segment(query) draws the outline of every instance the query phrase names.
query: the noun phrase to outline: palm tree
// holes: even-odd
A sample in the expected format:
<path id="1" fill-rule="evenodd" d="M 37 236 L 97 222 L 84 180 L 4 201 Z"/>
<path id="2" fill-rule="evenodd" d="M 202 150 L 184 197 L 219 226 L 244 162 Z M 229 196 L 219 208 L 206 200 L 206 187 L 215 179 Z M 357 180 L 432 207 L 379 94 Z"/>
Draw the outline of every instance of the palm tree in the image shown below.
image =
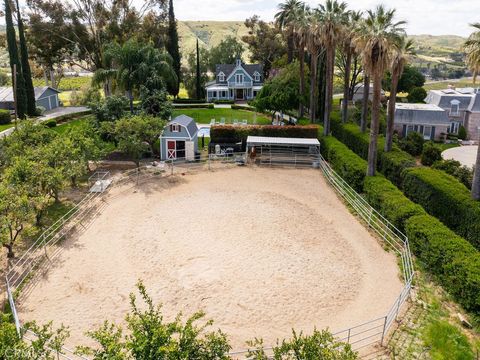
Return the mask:
<path id="1" fill-rule="evenodd" d="M 109 68 L 96 70 L 93 81 L 97 83 L 103 82 L 108 79 L 114 79 L 117 85 L 126 92 L 129 99 L 131 113 L 133 113 L 133 91 L 148 83 L 150 87 L 154 87 L 159 89 L 167 85 L 175 84 L 177 80 L 172 64 L 172 57 L 166 52 L 161 52 L 149 45 L 144 46 L 140 44 L 135 40 L 130 40 L 120 46 L 116 43 L 112 43 L 106 46 L 104 54 L 105 64 L 109 64 Z"/>
<path id="2" fill-rule="evenodd" d="M 365 20 L 359 23 L 354 40 L 358 51 L 362 53 L 362 60 L 364 69 L 369 76 L 373 79 L 373 90 L 372 115 L 370 129 L 370 141 L 369 146 L 367 176 L 375 176 L 377 157 L 377 144 L 379 128 L 380 105 L 381 99 L 381 82 L 390 61 L 392 49 L 399 43 L 399 39 L 405 34 L 404 25 L 405 21 L 394 22 L 395 9 L 387 10 L 380 4 L 374 11 L 371 10 L 367 11 L 367 16 Z"/>
<path id="3" fill-rule="evenodd" d="M 467 40 L 464 45 L 464 50 L 466 54 L 466 62 L 468 67 L 472 70 L 473 76 L 473 82 L 475 85 L 477 76 L 480 72 L 480 23 L 476 23 L 471 25 L 473 27 L 478 30 L 471 34 Z"/>
<path id="4" fill-rule="evenodd" d="M 305 93 L 305 49 L 307 45 L 308 35 L 310 28 L 310 8 L 303 3 L 297 10 L 297 13 L 295 17 L 294 29 L 295 41 L 295 46 L 298 52 L 299 69 L 300 73 L 299 90 L 300 95 L 302 99 L 299 106 L 299 118 L 304 117 L 304 107 L 303 100 Z"/>
<path id="5" fill-rule="evenodd" d="M 350 96 L 350 82 L 351 70 L 352 58 L 355 52 L 355 47 L 353 43 L 354 30 L 357 23 L 361 20 L 362 16 L 362 11 L 352 11 L 349 15 L 348 20 L 348 24 L 345 28 L 343 36 L 343 54 L 345 58 L 344 83 L 344 87 L 342 107 L 342 121 L 343 123 L 347 122 L 348 118 L 348 103 Z"/>
<path id="6" fill-rule="evenodd" d="M 388 104 L 387 119 L 387 124 L 386 139 L 384 149 L 387 153 L 392 150 L 394 126 L 394 122 L 396 99 L 399 80 L 410 55 L 414 55 L 413 41 L 404 37 L 399 37 L 399 41 L 394 48 L 391 57 L 392 57 L 391 66 L 391 81 L 390 96 Z"/>
<path id="7" fill-rule="evenodd" d="M 320 55 L 323 50 L 322 44 L 319 37 L 319 33 L 321 32 L 321 26 L 319 22 L 317 17 L 312 14 L 310 17 L 310 26 L 307 35 L 306 43 L 306 47 L 310 55 L 310 100 L 309 102 L 310 108 L 309 112 L 310 116 L 310 120 L 312 123 L 316 122 L 316 112 L 318 92 L 317 82 L 317 78 L 318 60 Z"/>
<path id="8" fill-rule="evenodd" d="M 361 115 L 360 128 L 361 132 L 365 133 L 367 126 L 368 109 L 370 94 L 370 78 L 366 72 L 364 70 L 363 75 L 364 76 L 363 83 L 363 88 L 362 109 Z"/>
<path id="9" fill-rule="evenodd" d="M 285 2 L 278 5 L 279 12 L 275 13 L 275 21 L 280 29 L 286 30 L 287 34 L 287 42 L 288 52 L 287 50 L 288 63 L 291 63 L 293 60 L 294 46 L 294 27 L 297 19 L 298 13 L 299 8 L 306 6 L 304 3 L 298 0 L 286 0 Z"/>
<path id="10" fill-rule="evenodd" d="M 335 57 L 335 50 L 338 42 L 341 38 L 348 18 L 349 12 L 346 11 L 347 5 L 344 1 L 339 3 L 337 0 L 327 0 L 325 5 L 320 4 L 318 10 L 318 15 L 321 26 L 321 30 L 320 35 L 322 43 L 326 50 L 326 86 L 325 101 L 324 124 L 324 135 L 328 135 L 330 132 L 330 117 L 332 105 L 333 93 L 333 81 Z"/>

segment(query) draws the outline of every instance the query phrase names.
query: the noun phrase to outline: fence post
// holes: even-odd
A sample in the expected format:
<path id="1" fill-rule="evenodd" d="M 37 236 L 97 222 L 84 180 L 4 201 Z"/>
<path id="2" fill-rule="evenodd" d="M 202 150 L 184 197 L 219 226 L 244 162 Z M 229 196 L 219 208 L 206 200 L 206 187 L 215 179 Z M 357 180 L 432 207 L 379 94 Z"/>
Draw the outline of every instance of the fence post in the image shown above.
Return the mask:
<path id="1" fill-rule="evenodd" d="M 370 211 L 368 222 L 368 226 L 371 227 L 371 220 L 373 212 L 373 208 L 371 208 Z"/>
<path id="2" fill-rule="evenodd" d="M 402 292 L 399 296 L 397 304 L 396 314 L 395 316 L 395 320 L 397 320 L 399 311 L 400 305 L 402 294 Z"/>
<path id="3" fill-rule="evenodd" d="M 210 159 L 210 154 L 208 154 L 208 160 L 207 158 L 208 165 L 208 169 L 210 172 L 211 168 Z"/>
<path id="4" fill-rule="evenodd" d="M 348 331 L 347 344 L 351 343 L 350 342 L 351 328 L 349 328 Z"/>
<path id="5" fill-rule="evenodd" d="M 171 164 L 171 175 L 173 175 L 174 171 L 174 163 L 172 159 Z"/>
<path id="6" fill-rule="evenodd" d="M 386 317 L 385 315 L 383 328 L 382 335 L 380 345 L 383 346 L 384 339 L 386 334 L 386 330 L 387 318 L 388 314 Z"/>

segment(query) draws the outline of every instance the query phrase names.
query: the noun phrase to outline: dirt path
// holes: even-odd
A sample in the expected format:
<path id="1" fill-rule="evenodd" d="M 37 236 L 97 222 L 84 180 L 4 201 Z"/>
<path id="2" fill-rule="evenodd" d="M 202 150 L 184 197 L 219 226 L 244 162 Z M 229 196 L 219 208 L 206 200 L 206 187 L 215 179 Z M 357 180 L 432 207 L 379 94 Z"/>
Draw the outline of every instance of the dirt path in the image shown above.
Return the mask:
<path id="1" fill-rule="evenodd" d="M 46 277 L 40 280 L 20 306 L 21 320 L 53 321 L 69 326 L 71 331 L 70 345 L 91 343 L 82 333 L 96 327 L 106 319 L 123 323 L 124 316 L 129 310 L 129 294 L 141 278 L 155 301 L 163 303 L 166 318 L 170 319 L 179 311 L 189 314 L 197 310 L 204 310 L 218 328 L 229 334 L 234 349 L 244 349 L 246 340 L 262 336 L 268 345 L 279 337 L 289 336 L 292 328 L 308 330 L 327 327 L 334 331 L 383 315 L 394 301 L 402 288 L 394 255 L 387 253 L 346 208 L 327 184 L 319 171 L 245 168 L 203 173 L 161 180 L 128 190 L 113 189 L 106 207 L 92 225 L 76 239 L 69 240 Z"/>

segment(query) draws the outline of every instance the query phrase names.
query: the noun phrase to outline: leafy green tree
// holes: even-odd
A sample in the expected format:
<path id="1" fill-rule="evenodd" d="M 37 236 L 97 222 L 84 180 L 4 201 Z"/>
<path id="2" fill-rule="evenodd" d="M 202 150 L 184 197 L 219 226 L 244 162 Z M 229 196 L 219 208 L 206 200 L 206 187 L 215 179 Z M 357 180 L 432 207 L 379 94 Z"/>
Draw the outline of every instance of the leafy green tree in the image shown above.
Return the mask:
<path id="1" fill-rule="evenodd" d="M 184 84 L 188 94 L 189 98 L 196 98 L 197 94 L 197 82 L 196 61 L 197 57 L 195 53 L 190 53 L 187 58 L 187 67 L 184 68 L 182 72 L 183 76 Z M 200 79 L 202 91 L 202 98 L 206 97 L 205 96 L 205 83 L 209 80 L 208 73 L 208 50 L 204 48 L 200 48 Z"/>
<path id="2" fill-rule="evenodd" d="M 131 311 L 127 316 L 126 321 L 130 335 L 124 336 L 121 330 L 113 324 L 105 323 L 96 331 L 88 333 L 100 346 L 96 348 L 82 347 L 77 350 L 82 354 L 93 355 L 95 359 L 113 359 L 117 360 L 130 359 L 188 359 L 225 360 L 230 359 L 228 353 L 231 349 L 225 334 L 220 331 L 212 332 L 206 332 L 207 328 L 211 326 L 213 322 L 209 321 L 200 326 L 196 324 L 204 318 L 204 314 L 200 312 L 195 314 L 183 322 L 180 314 L 171 322 L 164 321 L 160 306 L 155 305 L 140 281 L 137 286 L 143 304 L 139 305 L 134 294 L 130 294 Z"/>
<path id="3" fill-rule="evenodd" d="M 426 166 L 430 166 L 436 162 L 436 161 L 440 161 L 442 159 L 441 154 L 441 148 L 433 143 L 434 142 L 428 142 L 424 144 L 421 156 L 421 163 Z"/>
<path id="4" fill-rule="evenodd" d="M 197 37 L 196 44 L 196 99 L 198 100 L 202 98 L 203 98 L 204 89 L 202 85 L 201 78 L 200 63 L 200 59 L 199 42 Z"/>
<path id="5" fill-rule="evenodd" d="M 350 345 L 336 340 L 330 332 L 326 330 L 319 331 L 315 329 L 312 335 L 305 335 L 302 333 L 297 334 L 294 329 L 292 338 L 284 340 L 273 348 L 273 360 L 293 359 L 302 360 L 318 359 L 325 360 L 354 360 L 358 358 L 358 354 L 352 350 Z M 265 360 L 270 359 L 264 349 L 262 339 L 256 339 L 248 344 L 257 349 L 249 351 L 247 358 L 253 360 Z"/>
<path id="6" fill-rule="evenodd" d="M 413 103 L 424 103 L 426 96 L 427 98 L 427 93 L 425 89 L 422 87 L 413 87 L 409 92 L 407 98 L 408 102 Z"/>
<path id="7" fill-rule="evenodd" d="M 4 181 L 0 182 L 0 232 L 1 244 L 7 251 L 7 258 L 15 258 L 14 247 L 21 234 L 34 219 L 34 214 L 28 194 L 23 187 L 14 187 Z"/>
<path id="8" fill-rule="evenodd" d="M 151 90 L 147 87 L 141 87 L 141 97 L 142 108 L 143 112 L 149 115 L 163 119 L 167 120 L 172 116 L 173 112 L 173 108 L 172 103 L 168 100 L 166 91 L 162 90 Z"/>
<path id="9" fill-rule="evenodd" d="M 16 79 L 16 92 L 17 116 L 21 119 L 25 119 L 27 112 L 27 96 L 25 84 L 25 80 L 23 75 L 21 62 L 19 58 L 15 28 L 13 22 L 11 4 L 10 0 L 5 0 L 5 12 L 6 32 L 8 48 L 12 78 Z M 14 67 L 16 67 L 16 73 L 14 73 Z"/>
<path id="10" fill-rule="evenodd" d="M 251 62 L 258 62 L 263 64 L 264 78 L 268 78 L 274 61 L 282 57 L 287 53 L 287 49 L 283 40 L 282 39 L 282 32 L 280 28 L 261 20 L 258 16 L 255 15 L 244 22 L 248 30 L 248 34 L 242 37 L 242 41 L 245 42 L 250 53 L 250 58 Z"/>
<path id="11" fill-rule="evenodd" d="M 398 81 L 397 92 L 410 92 L 413 88 L 418 87 L 423 87 L 425 83 L 425 77 L 416 67 L 406 64 L 403 72 Z M 392 76 L 391 72 L 387 72 L 383 80 L 382 85 L 386 91 L 391 91 L 392 81 Z"/>
<path id="12" fill-rule="evenodd" d="M 125 110 L 129 105 L 129 100 L 124 96 L 113 96 L 107 97 L 103 100 L 89 105 L 96 118 L 99 123 L 103 122 L 114 121 L 121 119 L 125 114 Z"/>
<path id="13" fill-rule="evenodd" d="M 173 83 L 169 91 L 173 96 L 177 96 L 179 89 L 179 85 L 181 78 L 181 56 L 179 48 L 179 39 L 177 27 L 177 23 L 175 17 L 174 11 L 173 0 L 170 0 L 169 4 L 168 21 L 168 31 L 167 50 L 171 57 L 172 57 L 173 63 L 172 65 L 176 75 L 177 81 Z"/>
<path id="14" fill-rule="evenodd" d="M 244 45 L 235 38 L 231 36 L 227 36 L 226 38 L 221 41 L 218 45 L 211 48 L 208 52 L 208 70 L 213 73 L 215 73 L 217 64 L 234 64 L 236 59 L 241 58 L 244 50 Z"/>
<path id="15" fill-rule="evenodd" d="M 300 103 L 305 101 L 304 97 L 301 96 L 299 88 L 300 76 L 298 62 L 294 62 L 282 69 L 277 76 L 267 82 L 257 96 L 254 102 L 254 105 L 258 111 L 262 112 L 267 111 L 272 111 L 272 118 L 276 112 L 287 112 L 298 108 Z"/>

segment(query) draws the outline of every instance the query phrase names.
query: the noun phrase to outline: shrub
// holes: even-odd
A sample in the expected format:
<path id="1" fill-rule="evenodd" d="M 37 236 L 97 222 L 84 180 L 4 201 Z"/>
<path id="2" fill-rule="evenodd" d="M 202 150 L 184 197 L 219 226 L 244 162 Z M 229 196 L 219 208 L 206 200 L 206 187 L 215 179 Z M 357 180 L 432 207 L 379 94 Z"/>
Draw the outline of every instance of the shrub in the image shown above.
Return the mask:
<path id="1" fill-rule="evenodd" d="M 211 104 L 174 104 L 174 108 L 177 109 L 213 109 L 215 105 Z"/>
<path id="2" fill-rule="evenodd" d="M 458 180 L 442 171 L 429 168 L 412 168 L 404 170 L 403 190 L 406 195 L 415 202 L 419 204 L 430 214 L 436 217 L 451 229 L 459 235 L 463 237 L 476 247 L 480 249 L 480 204 L 472 199 L 469 190 L 462 184 Z"/>
<path id="3" fill-rule="evenodd" d="M 413 103 L 424 103 L 425 98 L 427 97 L 427 93 L 425 89 L 422 87 L 415 87 L 410 90 L 408 95 L 407 98 L 408 102 Z"/>
<path id="4" fill-rule="evenodd" d="M 191 99 L 177 98 L 173 100 L 174 105 L 175 104 L 205 104 L 207 100 L 203 99 Z"/>
<path id="5" fill-rule="evenodd" d="M 241 126 L 221 125 L 211 126 L 211 131 L 210 135 L 212 143 L 237 143 L 241 141 L 244 142 L 248 136 L 263 136 L 278 137 L 301 138 L 317 138 L 318 134 L 318 126 L 313 125 L 305 126 Z"/>
<path id="6" fill-rule="evenodd" d="M 412 217 L 406 221 L 406 233 L 409 239 L 412 250 L 417 257 L 430 272 L 433 273 L 443 287 L 456 298 L 456 300 L 468 310 L 478 313 L 480 310 L 480 253 L 470 244 L 464 239 L 456 235 L 439 221 L 434 217 L 427 215 L 420 215 Z"/>
<path id="7" fill-rule="evenodd" d="M 441 154 L 441 148 L 431 142 L 429 142 L 424 145 L 421 157 L 421 163 L 426 166 L 430 166 L 437 161 L 438 161 L 442 159 Z"/>
<path id="8" fill-rule="evenodd" d="M 467 139 L 467 133 L 466 128 L 462 125 L 460 125 L 458 132 L 458 139 L 465 140 Z"/>
<path id="9" fill-rule="evenodd" d="M 452 159 L 447 160 L 442 160 L 435 162 L 432 166 L 432 168 L 444 171 L 448 174 L 453 176 L 456 178 L 468 188 L 466 189 L 471 189 L 473 180 L 473 173 L 474 173 L 472 169 L 466 166 L 462 166 L 460 162 Z"/>
<path id="10" fill-rule="evenodd" d="M 39 116 L 43 115 L 45 113 L 46 109 L 45 107 L 41 106 L 37 106 L 36 109 L 36 115 Z"/>
<path id="11" fill-rule="evenodd" d="M 76 106 L 89 105 L 93 103 L 97 103 L 102 100 L 100 92 L 97 88 L 92 87 L 88 84 L 83 86 L 78 90 L 73 90 L 70 96 L 70 106 Z"/>
<path id="12" fill-rule="evenodd" d="M 250 111 L 254 112 L 258 112 L 255 107 L 248 106 L 244 105 L 239 105 L 235 104 L 231 106 L 231 109 L 242 110 Z"/>
<path id="13" fill-rule="evenodd" d="M 46 127 L 51 128 L 53 128 L 57 126 L 57 123 L 55 119 L 51 119 L 46 121 L 45 120 L 42 124 Z"/>
<path id="14" fill-rule="evenodd" d="M 11 115 L 9 110 L 6 110 L 0 109 L 0 125 L 2 125 L 9 124 L 11 121 Z"/>
<path id="15" fill-rule="evenodd" d="M 402 181 L 402 172 L 407 168 L 414 167 L 416 164 L 415 160 L 412 156 L 407 153 L 396 148 L 394 148 L 389 152 L 381 152 L 379 158 L 379 169 L 383 174 L 385 176 L 396 185 L 401 187 Z"/>
<path id="16" fill-rule="evenodd" d="M 405 222 L 411 217 L 415 215 L 422 215 L 426 214 L 422 207 L 408 199 L 401 191 L 388 180 L 381 176 L 365 177 L 363 190 L 369 204 L 382 214 L 382 215 L 401 231 L 405 231 Z"/>
<path id="17" fill-rule="evenodd" d="M 408 135 L 399 141 L 399 145 L 400 149 L 408 153 L 413 156 L 417 156 L 421 155 L 423 148 L 423 146 L 425 141 L 422 135 L 417 132 L 409 132 Z"/>
<path id="18" fill-rule="evenodd" d="M 233 104 L 236 102 L 233 100 L 229 100 L 223 99 L 225 100 L 214 100 L 213 103 L 216 104 Z"/>
<path id="19" fill-rule="evenodd" d="M 363 188 L 363 184 L 366 176 L 367 162 L 358 156 L 345 145 L 333 137 L 328 136 L 321 138 L 321 150 L 322 154 L 329 162 L 333 168 L 348 184 L 358 192 L 361 192 Z"/>
<path id="20" fill-rule="evenodd" d="M 125 109 L 129 107 L 129 100 L 124 96 L 110 96 L 105 99 L 96 103 L 89 105 L 95 115 L 98 122 L 109 121 L 113 121 L 118 120 L 123 117 L 125 113 Z"/>

